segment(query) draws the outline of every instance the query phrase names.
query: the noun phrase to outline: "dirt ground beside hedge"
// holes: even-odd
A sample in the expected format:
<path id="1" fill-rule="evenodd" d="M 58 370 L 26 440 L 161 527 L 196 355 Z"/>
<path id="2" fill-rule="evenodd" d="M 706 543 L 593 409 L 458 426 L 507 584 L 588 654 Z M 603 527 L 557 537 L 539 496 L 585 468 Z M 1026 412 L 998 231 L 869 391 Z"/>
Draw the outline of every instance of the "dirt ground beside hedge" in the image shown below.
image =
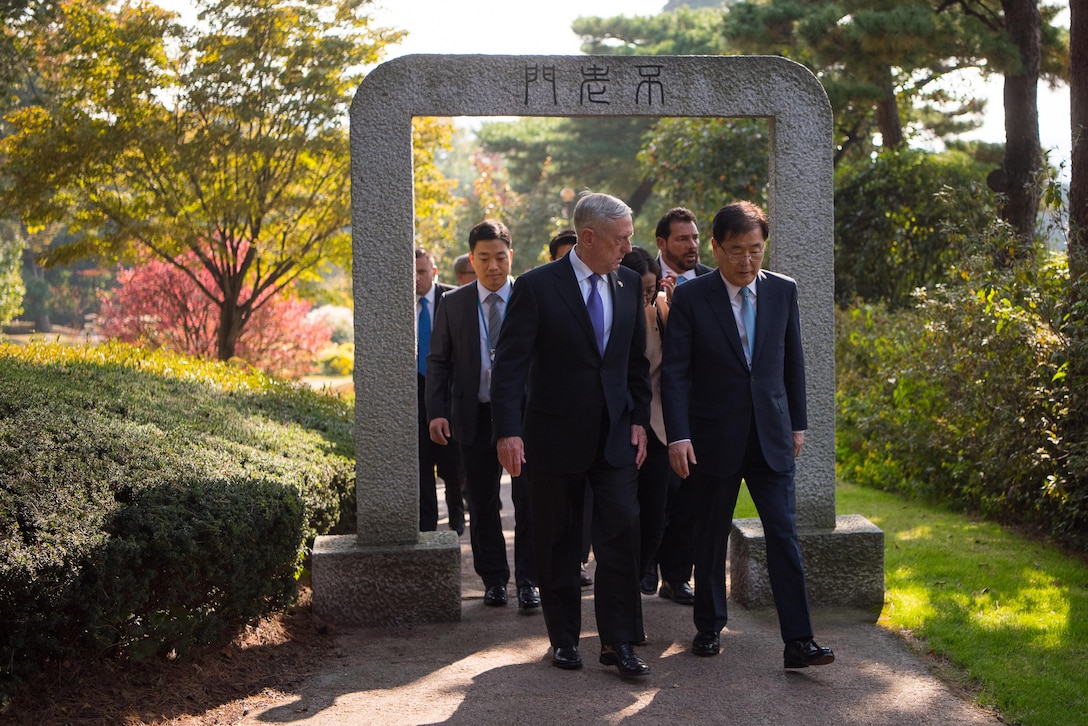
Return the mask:
<path id="1" fill-rule="evenodd" d="M 279 702 L 306 677 L 335 655 L 336 641 L 332 630 L 311 616 L 309 587 L 303 587 L 298 603 L 288 611 L 248 628 L 228 646 L 177 659 L 156 658 L 140 662 L 56 663 L 24 685 L 0 715 L 0 724 L 13 726 L 40 725 L 98 726 L 103 724 L 201 726 L 239 723 L 249 711 L 271 702 Z"/>

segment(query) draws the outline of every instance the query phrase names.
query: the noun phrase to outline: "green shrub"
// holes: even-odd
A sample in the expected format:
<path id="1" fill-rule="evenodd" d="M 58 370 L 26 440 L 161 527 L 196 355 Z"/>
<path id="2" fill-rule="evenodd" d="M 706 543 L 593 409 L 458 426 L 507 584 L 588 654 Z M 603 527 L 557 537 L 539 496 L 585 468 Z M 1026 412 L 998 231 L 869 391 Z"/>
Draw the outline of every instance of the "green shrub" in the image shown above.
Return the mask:
<path id="1" fill-rule="evenodd" d="M 887 150 L 858 168 L 844 164 L 837 174 L 835 194 L 835 295 L 841 305 L 850 304 L 856 297 L 871 303 L 882 302 L 892 308 L 911 307 L 913 290 L 945 281 L 950 268 L 962 253 L 948 227 L 948 219 L 959 220 L 959 224 L 980 225 L 995 215 L 995 201 L 984 182 L 990 166 L 976 162 L 964 152 L 953 151 L 937 154 L 916 150 Z"/>
<path id="2" fill-rule="evenodd" d="M 1062 461 L 1062 423 L 1068 413 L 1068 392 L 1064 380 L 1066 345 L 1062 334 L 1067 273 L 1063 255 L 1026 259 L 1004 269 L 992 269 L 991 252 L 982 245 L 964 254 L 949 283 L 916 293 L 916 307 L 892 312 L 883 306 L 862 304 L 838 313 L 836 349 L 838 376 L 838 461 L 841 476 L 852 481 L 946 500 L 999 519 L 1042 526 L 1075 545 L 1070 519 L 1084 523 L 1083 514 L 1069 511 Z M 982 239 L 1001 244 L 1008 231 L 998 226 Z"/>
<path id="3" fill-rule="evenodd" d="M 289 600 L 305 543 L 337 526 L 343 502 L 352 501 L 351 411 L 343 402 L 298 386 L 226 366 L 118 345 L 71 347 L 36 343 L 26 346 L 0 345 L 0 690 L 46 658 L 81 653 L 139 656 L 213 641 Z"/>
<path id="4" fill-rule="evenodd" d="M 303 508 L 296 489 L 268 481 L 243 479 L 230 481 L 181 481 L 135 492 L 132 501 L 120 507 L 107 527 L 108 540 L 91 558 L 83 589 L 89 600 L 102 603 L 103 612 L 98 621 L 109 629 L 93 632 L 97 646 L 137 655 L 156 653 L 227 639 L 240 625 L 291 602 L 300 555 Z"/>

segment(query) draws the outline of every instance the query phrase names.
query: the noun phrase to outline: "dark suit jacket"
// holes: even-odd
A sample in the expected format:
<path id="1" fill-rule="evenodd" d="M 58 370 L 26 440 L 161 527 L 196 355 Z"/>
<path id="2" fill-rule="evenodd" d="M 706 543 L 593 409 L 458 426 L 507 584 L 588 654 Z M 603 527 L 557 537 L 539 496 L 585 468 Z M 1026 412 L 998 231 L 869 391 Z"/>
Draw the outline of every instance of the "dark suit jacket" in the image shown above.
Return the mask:
<path id="1" fill-rule="evenodd" d="M 691 439 L 699 466 L 717 472 L 736 471 L 742 462 L 753 419 L 765 459 L 775 471 L 786 472 L 794 467 L 792 432 L 807 430 L 805 378 L 796 282 L 785 276 L 763 271 L 757 279 L 756 341 L 751 371 L 747 365 L 725 283 L 720 274 L 703 275 L 675 289 L 664 343 L 661 386 L 666 430 L 670 442 Z"/>
<path id="2" fill-rule="evenodd" d="M 478 282 L 473 282 L 444 294 L 441 306 L 437 306 L 427 369 L 426 405 L 428 422 L 438 417 L 450 419 L 452 436 L 463 445 L 470 446 L 474 443 L 476 434 L 481 363 Z"/>
<path id="3" fill-rule="evenodd" d="M 432 342 L 433 340 L 434 331 L 439 312 L 443 304 L 443 298 L 446 293 L 458 289 L 458 287 L 434 282 L 435 292 L 435 296 L 434 309 L 432 317 Z M 418 303 L 418 295 L 417 300 Z"/>
<path id="4" fill-rule="evenodd" d="M 630 425 L 649 426 L 650 387 L 645 349 L 645 321 L 641 278 L 632 270 L 622 267 L 607 276 L 613 296 L 613 319 L 609 342 L 602 359 L 598 350 L 588 313 L 570 259 L 564 258 L 522 274 L 514 285 L 492 371 L 491 397 L 495 437 L 522 436 L 527 463 L 551 472 L 576 473 L 587 470 L 598 453 L 598 440 L 604 431 L 603 454 L 610 466 L 619 467 L 634 464 L 635 449 L 630 443 Z M 524 416 L 520 404 L 526 394 Z"/>

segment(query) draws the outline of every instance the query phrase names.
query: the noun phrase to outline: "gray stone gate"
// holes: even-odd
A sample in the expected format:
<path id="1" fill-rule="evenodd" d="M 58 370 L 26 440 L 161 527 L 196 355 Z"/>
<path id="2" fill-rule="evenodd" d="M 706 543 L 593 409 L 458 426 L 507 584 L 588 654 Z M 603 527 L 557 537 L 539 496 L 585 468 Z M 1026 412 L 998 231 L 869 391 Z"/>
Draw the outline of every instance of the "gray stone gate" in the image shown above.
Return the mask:
<path id="1" fill-rule="evenodd" d="M 411 55 L 380 65 L 359 86 L 350 111 L 356 395 L 355 433 L 358 515 L 358 535 L 318 537 L 313 554 L 314 611 L 329 622 L 360 625 L 459 620 L 461 609 L 460 546 L 454 532 L 418 533 L 418 481 L 413 254 L 412 117 L 417 116 L 606 116 L 763 117 L 770 121 L 769 210 L 773 243 L 767 266 L 798 280 L 808 379 L 809 431 L 797 468 L 798 515 L 812 604 L 861 606 L 878 612 L 883 601 L 883 533 L 860 515 L 835 516 L 835 410 L 832 113 L 822 86 L 805 67 L 779 57 L 667 56 L 541 56 Z M 759 520 L 736 520 L 730 540 L 731 598 L 750 607 L 772 605 Z"/>

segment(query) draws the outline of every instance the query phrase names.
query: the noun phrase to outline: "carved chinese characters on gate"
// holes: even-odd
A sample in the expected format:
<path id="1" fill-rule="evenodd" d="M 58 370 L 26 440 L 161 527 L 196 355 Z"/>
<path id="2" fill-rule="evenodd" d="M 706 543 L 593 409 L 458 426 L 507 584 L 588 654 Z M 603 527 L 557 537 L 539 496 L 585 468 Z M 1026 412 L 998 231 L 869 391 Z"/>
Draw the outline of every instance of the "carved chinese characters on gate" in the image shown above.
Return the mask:
<path id="1" fill-rule="evenodd" d="M 665 100 L 665 89 L 663 77 L 664 64 L 635 64 L 637 76 L 615 73 L 611 67 L 597 60 L 592 60 L 573 68 L 544 64 L 526 64 L 524 68 L 524 105 L 536 107 L 559 104 L 560 98 L 569 99 L 577 98 L 578 106 L 589 106 L 600 104 L 607 105 L 615 102 L 632 102 L 636 105 L 663 105 Z"/>

